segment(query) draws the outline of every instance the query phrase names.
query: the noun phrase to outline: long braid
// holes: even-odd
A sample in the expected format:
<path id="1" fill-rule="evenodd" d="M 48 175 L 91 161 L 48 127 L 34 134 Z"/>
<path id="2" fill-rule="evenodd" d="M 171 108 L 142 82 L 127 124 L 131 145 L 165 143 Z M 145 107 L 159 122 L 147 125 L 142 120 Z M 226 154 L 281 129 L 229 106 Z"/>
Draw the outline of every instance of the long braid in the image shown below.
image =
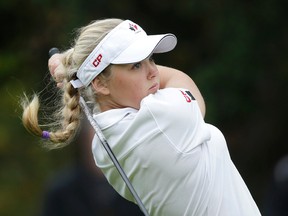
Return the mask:
<path id="1" fill-rule="evenodd" d="M 78 69 L 82 63 L 93 50 L 105 35 L 121 22 L 123 20 L 115 19 L 108 19 L 106 20 L 101 20 L 91 23 L 85 27 L 79 29 L 79 33 L 78 37 L 75 41 L 74 47 L 61 54 L 63 55 L 62 64 L 57 67 L 63 76 L 64 79 L 62 91 L 62 102 L 52 119 L 52 125 L 46 124 L 48 126 L 48 131 L 43 131 L 38 122 L 38 113 L 40 105 L 39 101 L 39 97 L 36 93 L 31 101 L 25 95 L 22 99 L 23 114 L 22 119 L 23 124 L 29 132 L 45 139 L 44 146 L 49 149 L 54 149 L 63 147 L 70 143 L 76 134 L 80 124 L 81 116 L 81 108 L 79 102 L 80 94 L 80 90 L 74 89 L 69 81 L 75 78 Z M 97 94 L 90 85 L 81 91 L 82 96 L 86 97 L 90 101 L 95 102 L 95 107 L 97 107 L 96 98 Z M 109 72 L 102 72 L 101 79 L 108 79 L 109 75 Z"/>
<path id="2" fill-rule="evenodd" d="M 68 144 L 69 142 L 75 135 L 80 123 L 81 112 L 81 108 L 79 103 L 79 99 L 80 95 L 78 91 L 74 89 L 72 85 L 68 82 L 66 85 L 65 90 L 63 96 L 63 104 L 64 104 L 63 108 L 60 113 L 62 117 L 62 127 L 63 129 L 55 132 L 51 132 L 50 135 L 50 140 L 55 143 L 67 143 Z M 63 147 L 63 144 L 62 145 L 57 147 Z"/>
<path id="3" fill-rule="evenodd" d="M 46 148 L 50 149 L 54 149 L 63 147 L 70 143 L 70 142 L 74 137 L 80 124 L 81 114 L 81 108 L 79 103 L 79 99 L 80 95 L 78 91 L 74 89 L 70 83 L 67 83 L 65 89 L 63 96 L 63 103 L 64 105 L 61 111 L 57 113 L 57 114 L 61 120 L 62 124 L 60 128 L 53 130 L 51 127 L 47 137 L 43 137 L 43 133 L 47 133 L 47 131 L 42 131 L 39 125 L 38 120 L 38 113 L 40 105 L 39 100 L 39 96 L 35 94 L 30 103 L 29 99 L 25 96 L 22 100 L 22 106 L 24 110 L 23 112 L 22 119 L 23 124 L 28 131 L 33 134 L 40 137 L 48 139 L 43 143 Z"/>

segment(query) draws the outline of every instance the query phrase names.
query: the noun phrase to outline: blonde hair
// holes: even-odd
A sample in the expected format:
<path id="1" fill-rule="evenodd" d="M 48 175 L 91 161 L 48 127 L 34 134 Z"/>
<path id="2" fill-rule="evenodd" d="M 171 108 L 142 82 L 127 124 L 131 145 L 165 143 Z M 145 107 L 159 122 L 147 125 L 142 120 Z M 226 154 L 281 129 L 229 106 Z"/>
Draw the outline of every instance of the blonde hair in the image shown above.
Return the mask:
<path id="1" fill-rule="evenodd" d="M 80 93 L 86 100 L 91 101 L 94 105 L 93 109 L 97 108 L 97 102 L 96 94 L 91 85 L 81 90 L 75 89 L 73 87 L 69 81 L 76 78 L 76 72 L 83 62 L 104 37 L 114 28 L 124 20 L 119 19 L 110 19 L 98 20 L 92 22 L 88 25 L 79 29 L 76 39 L 73 47 L 62 53 L 64 57 L 62 63 L 64 67 L 62 72 L 65 76 L 63 82 L 64 87 L 60 89 L 62 90 L 61 96 L 62 100 L 52 119 L 53 120 L 52 124 L 45 124 L 49 131 L 49 136 L 46 131 L 43 131 L 38 121 L 38 115 L 40 104 L 39 97 L 36 93 L 31 101 L 25 94 L 22 100 L 22 104 L 23 110 L 22 121 L 25 128 L 34 135 L 41 137 L 46 133 L 46 138 L 48 138 L 44 144 L 49 149 L 54 149 L 63 147 L 71 142 L 76 134 L 80 124 L 81 116 L 81 108 L 79 102 Z M 107 80 L 110 75 L 110 70 L 105 70 L 99 76 L 99 80 Z"/>

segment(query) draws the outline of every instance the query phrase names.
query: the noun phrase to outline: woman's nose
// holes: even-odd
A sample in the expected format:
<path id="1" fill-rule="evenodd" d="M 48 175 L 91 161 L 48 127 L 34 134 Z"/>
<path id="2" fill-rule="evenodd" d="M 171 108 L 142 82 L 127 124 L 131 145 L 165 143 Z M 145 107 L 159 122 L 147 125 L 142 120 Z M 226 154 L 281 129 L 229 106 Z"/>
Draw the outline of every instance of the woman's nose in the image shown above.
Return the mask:
<path id="1" fill-rule="evenodd" d="M 158 70 L 156 65 L 154 62 L 149 64 L 148 73 L 148 79 L 151 79 L 157 76 L 158 72 Z"/>

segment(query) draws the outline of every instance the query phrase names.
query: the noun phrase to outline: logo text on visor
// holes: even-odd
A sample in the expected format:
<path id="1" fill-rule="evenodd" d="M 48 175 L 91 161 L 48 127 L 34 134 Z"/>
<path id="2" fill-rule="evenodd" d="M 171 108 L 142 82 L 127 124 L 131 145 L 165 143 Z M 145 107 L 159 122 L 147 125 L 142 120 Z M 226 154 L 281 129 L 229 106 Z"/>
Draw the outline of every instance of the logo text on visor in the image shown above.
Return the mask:
<path id="1" fill-rule="evenodd" d="M 92 64 L 96 67 L 101 63 L 102 55 L 103 54 L 99 54 L 95 59 Z"/>

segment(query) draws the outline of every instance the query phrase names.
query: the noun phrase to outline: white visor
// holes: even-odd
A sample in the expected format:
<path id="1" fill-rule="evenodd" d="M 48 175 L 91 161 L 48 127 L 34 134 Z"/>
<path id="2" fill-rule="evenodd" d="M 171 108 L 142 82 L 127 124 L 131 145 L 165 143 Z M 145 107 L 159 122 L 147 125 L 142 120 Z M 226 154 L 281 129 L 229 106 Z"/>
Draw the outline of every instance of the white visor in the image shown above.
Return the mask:
<path id="1" fill-rule="evenodd" d="M 95 48 L 84 61 L 77 72 L 77 79 L 70 81 L 74 88 L 79 88 L 85 86 L 87 87 L 95 77 L 101 73 L 105 68 L 111 64 L 126 64 L 139 62 L 145 59 L 153 53 L 162 53 L 170 51 L 176 46 L 177 40 L 176 36 L 172 34 L 151 35 L 147 35 L 145 31 L 138 25 L 129 20 L 125 20 L 109 32 Z"/>

